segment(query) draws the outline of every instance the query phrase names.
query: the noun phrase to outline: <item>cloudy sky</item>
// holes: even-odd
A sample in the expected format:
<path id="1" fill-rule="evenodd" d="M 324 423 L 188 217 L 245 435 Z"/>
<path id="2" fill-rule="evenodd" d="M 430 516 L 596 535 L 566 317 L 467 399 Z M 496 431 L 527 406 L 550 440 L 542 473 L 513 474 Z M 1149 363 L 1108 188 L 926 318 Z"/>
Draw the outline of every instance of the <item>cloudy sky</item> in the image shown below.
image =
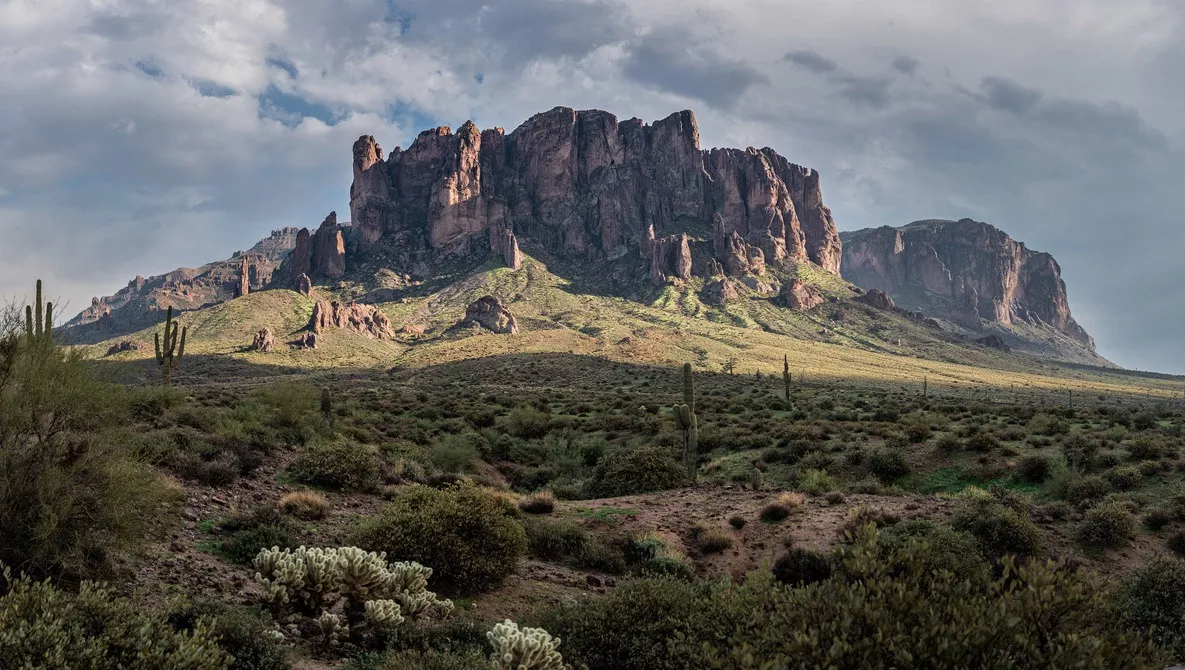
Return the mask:
<path id="1" fill-rule="evenodd" d="M 824 195 L 842 230 L 939 217 L 985 219 L 1060 261 L 1076 318 L 1097 338 L 1100 353 L 1127 367 L 1185 373 L 1185 107 L 1185 4 L 1177 0 L 531 0 L 0 0 L 0 296 L 23 295 L 38 275 L 77 312 L 95 295 L 109 294 L 132 278 L 200 264 L 249 246 L 275 226 L 316 226 L 330 209 L 347 213 L 351 141 L 373 133 L 385 148 L 404 145 L 423 127 L 474 122 L 511 129 L 532 114 L 558 105 L 601 109 L 652 121 L 680 109 L 695 109 L 705 146 L 768 146 L 823 173 Z"/>

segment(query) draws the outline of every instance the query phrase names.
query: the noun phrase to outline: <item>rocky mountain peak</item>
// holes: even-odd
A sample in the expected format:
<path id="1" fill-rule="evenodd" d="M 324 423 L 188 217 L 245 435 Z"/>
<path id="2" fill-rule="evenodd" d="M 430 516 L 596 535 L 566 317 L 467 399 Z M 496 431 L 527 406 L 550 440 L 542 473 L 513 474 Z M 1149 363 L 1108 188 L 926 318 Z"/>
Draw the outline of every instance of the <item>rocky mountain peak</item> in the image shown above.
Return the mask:
<path id="1" fill-rule="evenodd" d="M 444 126 L 422 131 L 406 150 L 396 146 L 385 159 L 374 136 L 362 136 L 353 145 L 354 180 L 351 187 L 351 217 L 362 251 L 381 240 L 405 253 L 453 254 L 483 247 L 500 254 L 514 267 L 520 235 L 555 254 L 578 260 L 616 260 L 634 251 L 649 260 L 654 281 L 727 272 L 733 276 L 764 271 L 764 266 L 811 262 L 834 274 L 839 274 L 840 242 L 830 210 L 823 205 L 818 172 L 792 164 L 771 149 L 701 149 L 699 131 L 693 112 L 681 110 L 649 125 L 636 118 L 623 121 L 605 111 L 558 107 L 532 116 L 508 135 L 500 128 L 481 130 L 469 120 L 455 132 Z"/>
<path id="2" fill-rule="evenodd" d="M 969 219 L 955 221 L 937 220 L 918 221 L 899 228 L 885 227 L 843 233 L 842 277 L 866 289 L 878 289 L 887 293 L 898 305 L 948 319 L 970 327 L 978 327 L 981 321 L 1009 326 L 1015 324 L 1046 324 L 1092 350 L 1095 342 L 1072 317 L 1059 265 L 1050 254 L 1031 250 L 995 226 Z"/>

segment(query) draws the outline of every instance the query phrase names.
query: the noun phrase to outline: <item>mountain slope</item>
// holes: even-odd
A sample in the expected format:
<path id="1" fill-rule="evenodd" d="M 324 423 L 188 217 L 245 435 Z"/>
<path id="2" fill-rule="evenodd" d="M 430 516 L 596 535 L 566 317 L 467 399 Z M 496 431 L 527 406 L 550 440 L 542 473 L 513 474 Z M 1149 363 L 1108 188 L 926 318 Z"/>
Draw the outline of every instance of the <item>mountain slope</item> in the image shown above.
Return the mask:
<path id="1" fill-rule="evenodd" d="M 227 301 L 246 292 L 260 290 L 271 282 L 272 275 L 281 262 L 295 246 L 297 229 L 292 226 L 273 231 L 247 251 L 235 252 L 229 259 L 212 262 L 196 268 L 181 268 L 165 274 L 146 278 L 138 276 L 113 295 L 93 298 L 90 306 L 63 325 L 70 341 L 89 343 L 132 332 L 164 320 L 165 312 L 169 306 L 178 311 L 193 310 Z"/>

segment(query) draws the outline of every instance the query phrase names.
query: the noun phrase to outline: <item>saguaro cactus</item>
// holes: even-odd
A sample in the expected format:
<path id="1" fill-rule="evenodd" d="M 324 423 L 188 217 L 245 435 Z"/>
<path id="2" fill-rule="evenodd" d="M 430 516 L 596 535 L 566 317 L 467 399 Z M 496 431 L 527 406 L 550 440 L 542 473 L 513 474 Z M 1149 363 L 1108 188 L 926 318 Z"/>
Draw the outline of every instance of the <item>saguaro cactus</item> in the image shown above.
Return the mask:
<path id="1" fill-rule="evenodd" d="M 52 340 L 52 326 L 53 320 L 52 303 L 48 302 L 44 303 L 44 317 L 43 313 L 42 292 L 42 282 L 39 278 L 36 282 L 34 306 L 27 305 L 25 310 L 26 314 L 26 333 L 29 343 Z"/>
<path id="2" fill-rule="evenodd" d="M 785 401 L 790 401 L 790 388 L 792 380 L 792 375 L 790 372 L 788 361 L 788 356 L 784 354 L 783 376 Z"/>
<path id="3" fill-rule="evenodd" d="M 332 398 L 330 388 L 326 386 L 321 389 L 320 409 L 326 421 L 332 423 Z"/>
<path id="4" fill-rule="evenodd" d="M 690 363 L 685 363 L 683 367 L 683 386 L 684 404 L 676 405 L 672 408 L 677 428 L 683 433 L 683 461 L 693 481 L 696 477 L 696 467 L 698 440 L 698 424 L 694 402 L 694 386 L 692 368 Z"/>
<path id="5" fill-rule="evenodd" d="M 187 332 L 187 327 L 183 328 L 172 320 L 173 310 L 171 305 L 167 310 L 163 346 L 160 332 L 156 333 L 154 338 L 156 359 L 161 368 L 164 385 L 169 387 L 172 375 L 184 354 Z M 177 334 L 180 328 L 180 335 Z"/>

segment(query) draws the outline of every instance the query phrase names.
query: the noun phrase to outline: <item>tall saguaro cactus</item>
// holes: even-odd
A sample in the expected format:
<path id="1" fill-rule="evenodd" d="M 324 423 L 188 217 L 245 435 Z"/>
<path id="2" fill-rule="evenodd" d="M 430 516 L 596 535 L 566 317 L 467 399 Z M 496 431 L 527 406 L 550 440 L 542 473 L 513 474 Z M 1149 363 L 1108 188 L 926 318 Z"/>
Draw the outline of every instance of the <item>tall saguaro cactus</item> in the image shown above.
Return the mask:
<path id="1" fill-rule="evenodd" d="M 53 306 L 50 302 L 44 303 L 44 316 L 43 312 L 42 291 L 42 282 L 39 278 L 36 282 L 34 305 L 27 305 L 25 310 L 26 314 L 26 333 L 29 343 L 52 340 Z"/>
<path id="2" fill-rule="evenodd" d="M 792 376 L 790 372 L 788 361 L 788 356 L 784 354 L 783 376 L 784 390 L 784 395 L 787 402 L 790 400 L 790 388 L 792 380 Z"/>
<path id="3" fill-rule="evenodd" d="M 675 405 L 672 409 L 677 428 L 683 433 L 683 461 L 693 482 L 696 477 L 696 467 L 698 440 L 698 424 L 694 402 L 694 386 L 692 368 L 691 363 L 685 363 L 683 367 L 683 386 L 684 404 Z"/>
<path id="4" fill-rule="evenodd" d="M 160 333 L 155 333 L 155 353 L 157 362 L 161 367 L 164 385 L 169 386 L 171 382 L 171 378 L 184 353 L 187 331 L 187 327 L 182 327 L 173 321 L 173 309 L 171 305 L 167 310 L 163 346 Z M 177 335 L 180 328 L 180 336 Z"/>

